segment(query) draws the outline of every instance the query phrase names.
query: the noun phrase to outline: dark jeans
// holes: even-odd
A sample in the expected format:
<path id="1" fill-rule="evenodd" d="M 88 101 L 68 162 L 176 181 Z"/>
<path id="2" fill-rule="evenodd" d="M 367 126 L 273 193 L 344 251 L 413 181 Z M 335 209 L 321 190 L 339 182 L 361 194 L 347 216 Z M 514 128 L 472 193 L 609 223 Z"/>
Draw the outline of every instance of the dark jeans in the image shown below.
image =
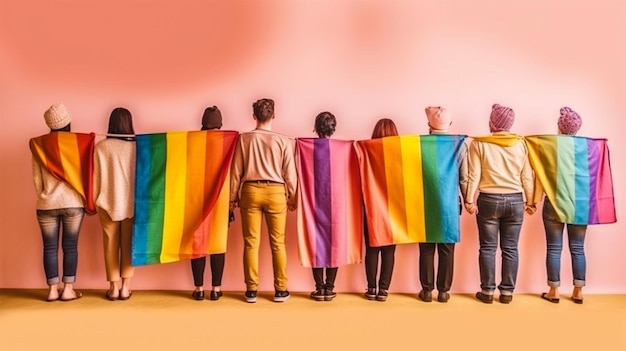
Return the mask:
<path id="1" fill-rule="evenodd" d="M 455 243 L 419 243 L 419 271 L 422 290 L 427 291 L 431 291 L 435 288 L 434 258 L 436 248 L 438 253 L 437 291 L 441 292 L 446 292 L 450 290 L 453 278 L 454 262 L 454 257 Z"/>
<path id="2" fill-rule="evenodd" d="M 210 264 L 211 272 L 212 286 L 221 286 L 223 273 L 225 264 L 225 253 L 218 254 L 210 254 Z M 195 287 L 202 287 L 204 284 L 204 275 L 206 263 L 206 256 L 202 257 L 191 259 L 191 265 L 194 282 Z"/>
<path id="3" fill-rule="evenodd" d="M 334 289 L 334 284 L 336 277 L 338 269 L 337 267 L 331 267 L 329 268 L 312 268 L 312 271 L 316 286 L 316 290 L 324 289 L 325 288 L 330 290 Z M 326 280 L 324 283 L 324 270 L 326 270 Z"/>
<path id="4" fill-rule="evenodd" d="M 366 247 L 365 262 L 365 266 L 368 288 L 377 288 L 376 279 L 378 268 L 379 254 L 381 259 L 380 276 L 378 283 L 378 288 L 381 289 L 388 290 L 389 288 L 392 276 L 395 259 L 395 253 L 396 245 L 392 245 L 377 247 L 371 247 L 369 243 L 369 238 L 367 226 L 365 226 L 365 241 Z"/>
<path id="5" fill-rule="evenodd" d="M 548 285 L 551 287 L 560 287 L 560 281 L 561 255 L 563 247 L 563 233 L 565 224 L 560 222 L 552 205 L 546 198 L 543 208 L 543 221 L 546 235 L 547 249 L 546 263 L 548 279 Z M 579 225 L 567 224 L 568 241 L 572 264 L 573 276 L 573 283 L 575 287 L 581 287 L 585 286 L 586 278 L 586 260 L 584 247 L 587 225 Z"/>
<path id="6" fill-rule="evenodd" d="M 498 239 L 500 239 L 500 246 L 502 253 L 501 283 L 498 287 L 502 294 L 508 295 L 512 294 L 515 288 L 518 269 L 518 241 L 524 215 L 524 201 L 521 193 L 507 194 L 494 194 L 480 193 L 477 202 L 478 209 L 477 220 L 480 246 L 479 255 L 479 264 L 481 284 L 481 289 L 486 293 L 493 293 L 496 287 L 495 271 L 496 267 L 496 250 L 498 246 Z"/>
<path id="7" fill-rule="evenodd" d="M 63 283 L 74 283 L 76 279 L 77 266 L 78 260 L 78 238 L 84 215 L 84 208 L 62 208 L 64 209 L 46 210 L 37 210 L 37 218 L 41 230 L 43 241 L 43 262 L 48 286 L 60 283 L 58 268 L 58 246 L 60 234 L 62 230 L 63 270 Z"/>

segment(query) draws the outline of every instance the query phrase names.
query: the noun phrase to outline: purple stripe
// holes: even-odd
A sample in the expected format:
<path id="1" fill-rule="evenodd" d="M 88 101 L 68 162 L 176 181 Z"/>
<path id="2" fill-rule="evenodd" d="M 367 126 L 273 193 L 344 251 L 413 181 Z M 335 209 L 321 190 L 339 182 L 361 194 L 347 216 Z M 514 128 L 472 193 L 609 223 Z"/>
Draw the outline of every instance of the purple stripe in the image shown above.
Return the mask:
<path id="1" fill-rule="evenodd" d="M 331 207 L 331 176 L 330 153 L 330 146 L 329 139 L 322 138 L 314 140 L 314 162 L 315 192 L 315 221 L 316 243 L 314 267 L 329 267 L 330 263 L 331 237 L 332 210 Z"/>
<path id="2" fill-rule="evenodd" d="M 599 223 L 597 187 L 600 161 L 600 149 L 599 151 L 600 141 L 591 139 L 587 139 L 588 160 L 589 174 L 589 215 L 587 223 L 592 224 Z"/>

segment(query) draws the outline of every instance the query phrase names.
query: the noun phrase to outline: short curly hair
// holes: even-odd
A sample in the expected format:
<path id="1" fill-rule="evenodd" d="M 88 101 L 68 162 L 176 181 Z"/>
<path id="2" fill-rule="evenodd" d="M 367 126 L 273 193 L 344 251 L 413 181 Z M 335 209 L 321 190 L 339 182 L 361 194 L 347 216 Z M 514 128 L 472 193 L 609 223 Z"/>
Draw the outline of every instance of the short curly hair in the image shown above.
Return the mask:
<path id="1" fill-rule="evenodd" d="M 272 99 L 264 98 L 253 103 L 253 113 L 257 120 L 261 122 L 265 122 L 271 120 L 274 116 L 274 102 Z"/>
<path id="2" fill-rule="evenodd" d="M 316 116 L 315 121 L 314 132 L 316 132 L 320 138 L 329 137 L 334 134 L 337 122 L 335 117 L 331 112 L 326 111 L 320 113 Z"/>

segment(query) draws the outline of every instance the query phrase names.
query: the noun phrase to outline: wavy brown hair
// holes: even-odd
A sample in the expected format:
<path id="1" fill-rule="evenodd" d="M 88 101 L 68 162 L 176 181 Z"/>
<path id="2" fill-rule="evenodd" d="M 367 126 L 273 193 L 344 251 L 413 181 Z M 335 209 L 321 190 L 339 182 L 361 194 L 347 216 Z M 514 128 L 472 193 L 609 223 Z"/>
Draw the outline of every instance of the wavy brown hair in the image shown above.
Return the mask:
<path id="1" fill-rule="evenodd" d="M 261 122 L 265 122 L 271 120 L 274 116 L 274 102 L 272 99 L 264 98 L 257 101 L 253 103 L 253 113 L 257 120 Z"/>
<path id="2" fill-rule="evenodd" d="M 383 118 L 378 121 L 375 126 L 372 135 L 371 139 L 381 138 L 389 136 L 397 136 L 398 134 L 397 129 L 395 124 L 392 120 L 387 118 Z"/>
<path id="3" fill-rule="evenodd" d="M 314 132 L 317 133 L 320 138 L 324 138 L 332 136 L 334 134 L 337 122 L 335 116 L 331 113 L 326 111 L 320 113 L 316 116 L 315 121 Z"/>

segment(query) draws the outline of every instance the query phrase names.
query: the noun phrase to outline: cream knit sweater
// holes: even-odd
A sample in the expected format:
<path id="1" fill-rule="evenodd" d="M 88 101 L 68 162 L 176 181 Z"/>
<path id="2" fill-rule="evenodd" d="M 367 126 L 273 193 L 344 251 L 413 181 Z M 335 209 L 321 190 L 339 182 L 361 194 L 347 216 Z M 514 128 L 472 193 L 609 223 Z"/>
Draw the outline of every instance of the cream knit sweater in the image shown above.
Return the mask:
<path id="1" fill-rule="evenodd" d="M 52 210 L 66 208 L 83 208 L 84 204 L 83 200 L 79 193 L 75 190 L 67 183 L 60 180 L 51 174 L 48 170 L 43 167 L 34 159 L 32 159 L 32 169 L 34 186 L 37 194 L 37 200 L 36 209 L 41 210 Z"/>
<path id="2" fill-rule="evenodd" d="M 114 222 L 134 217 L 135 166 L 136 154 L 136 146 L 135 142 L 109 138 L 101 141 L 96 144 L 94 154 L 94 196 L 95 202 L 99 210 L 104 210 Z"/>

